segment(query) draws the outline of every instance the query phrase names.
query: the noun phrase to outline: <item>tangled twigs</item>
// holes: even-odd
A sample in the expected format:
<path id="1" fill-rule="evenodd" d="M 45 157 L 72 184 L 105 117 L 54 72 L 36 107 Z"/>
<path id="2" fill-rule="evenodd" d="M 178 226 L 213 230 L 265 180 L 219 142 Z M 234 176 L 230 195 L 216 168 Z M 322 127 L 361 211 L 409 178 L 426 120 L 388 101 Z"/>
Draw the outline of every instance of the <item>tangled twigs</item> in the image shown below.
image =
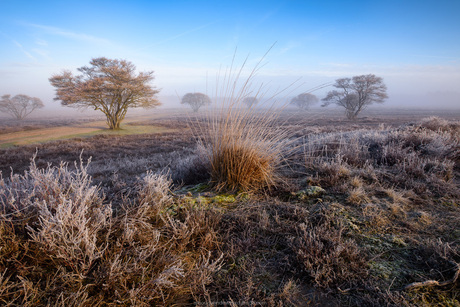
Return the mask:
<path id="1" fill-rule="evenodd" d="M 429 280 L 422 282 L 415 282 L 407 285 L 402 289 L 405 290 L 411 290 L 416 288 L 432 286 L 440 286 L 440 287 L 455 283 L 457 280 L 460 274 L 460 264 L 450 261 L 448 261 L 452 264 L 453 264 L 456 269 L 456 272 L 453 278 L 449 280 L 443 282 L 439 282 L 435 280 Z"/>

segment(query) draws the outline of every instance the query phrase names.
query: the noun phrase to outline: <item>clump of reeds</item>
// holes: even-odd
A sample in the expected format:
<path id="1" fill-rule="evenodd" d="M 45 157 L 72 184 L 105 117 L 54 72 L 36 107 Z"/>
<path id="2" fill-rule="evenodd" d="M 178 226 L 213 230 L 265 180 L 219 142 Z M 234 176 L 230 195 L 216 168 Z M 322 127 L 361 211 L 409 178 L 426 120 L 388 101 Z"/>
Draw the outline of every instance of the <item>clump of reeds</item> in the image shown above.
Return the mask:
<path id="1" fill-rule="evenodd" d="M 246 111 L 238 110 L 239 114 L 232 115 L 230 111 L 228 116 L 235 116 L 232 118 L 226 118 L 221 121 L 215 122 L 210 139 L 211 155 L 210 159 L 211 165 L 211 181 L 220 189 L 224 188 L 231 190 L 256 190 L 263 187 L 269 187 L 274 185 L 278 178 L 277 173 L 277 169 L 282 161 L 283 147 L 282 134 L 271 133 L 271 129 L 264 122 L 256 126 L 253 121 L 259 120 L 247 114 L 240 114 Z M 261 119 L 265 121 L 268 119 Z"/>
<path id="2" fill-rule="evenodd" d="M 269 98 L 264 99 L 265 93 L 262 85 L 256 90 L 252 90 L 252 81 L 259 67 L 260 62 L 253 70 L 248 72 L 248 77 L 244 79 L 242 75 L 246 70 L 245 63 L 235 72 L 233 65 L 225 72 L 222 84 L 217 90 L 216 107 L 205 122 L 199 129 L 199 135 L 202 141 L 208 149 L 208 155 L 210 167 L 211 182 L 217 189 L 251 191 L 274 186 L 279 178 L 277 171 L 282 162 L 286 147 L 286 133 L 273 125 L 280 115 L 282 107 L 276 107 L 274 98 L 279 92 Z M 255 97 L 260 101 L 267 101 L 264 108 L 257 108 L 255 104 L 248 107 L 244 104 L 244 99 L 250 96 Z"/>

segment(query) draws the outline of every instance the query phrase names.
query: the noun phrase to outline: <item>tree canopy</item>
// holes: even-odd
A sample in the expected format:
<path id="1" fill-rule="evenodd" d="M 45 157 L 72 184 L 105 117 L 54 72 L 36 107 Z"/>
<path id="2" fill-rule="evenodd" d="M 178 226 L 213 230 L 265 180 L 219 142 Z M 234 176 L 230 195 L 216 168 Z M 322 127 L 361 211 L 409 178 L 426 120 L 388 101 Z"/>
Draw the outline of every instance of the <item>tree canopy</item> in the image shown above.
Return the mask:
<path id="1" fill-rule="evenodd" d="M 129 108 L 136 108 L 140 107 L 147 108 L 155 107 L 161 104 L 155 96 L 160 92 L 149 83 L 154 79 L 153 71 L 136 73 L 136 67 L 130 62 L 125 60 L 111 59 L 102 57 L 92 59 L 89 66 L 83 66 L 77 70 L 82 74 L 74 76 L 70 71 L 66 70 L 60 74 L 56 74 L 49 78 L 50 83 L 56 88 L 56 96 L 53 100 L 60 100 L 63 106 L 83 108 L 92 108 L 103 112 L 107 118 L 107 123 L 110 129 L 118 129 Z"/>
<path id="2" fill-rule="evenodd" d="M 331 104 L 335 104 L 345 108 L 345 112 L 348 119 L 356 119 L 359 113 L 369 105 L 376 103 L 383 103 L 386 98 L 388 98 L 386 92 L 387 88 L 383 81 L 383 79 L 372 74 L 356 76 L 350 78 L 345 78 L 337 79 L 335 84 L 333 86 L 339 89 L 328 92 L 327 96 L 321 100 L 324 102 L 322 106 L 326 106 Z"/>
<path id="3" fill-rule="evenodd" d="M 257 97 L 249 96 L 250 97 L 245 97 L 242 102 L 246 105 L 247 105 L 248 108 L 250 108 L 256 105 L 259 101 Z"/>
<path id="4" fill-rule="evenodd" d="M 0 111 L 8 114 L 19 120 L 23 119 L 35 110 L 39 108 L 43 108 L 44 106 L 43 102 L 39 98 L 35 97 L 31 97 L 23 94 L 20 94 L 13 97 L 10 95 L 3 95 L 0 100 Z"/>
<path id="5" fill-rule="evenodd" d="M 318 102 L 318 98 L 314 95 L 310 93 L 302 93 L 291 99 L 290 103 L 296 106 L 301 109 L 307 109 L 313 105 L 314 104 Z"/>
<path id="6" fill-rule="evenodd" d="M 195 112 L 196 112 L 203 106 L 211 104 L 211 99 L 206 95 L 202 93 L 196 92 L 194 93 L 188 93 L 183 96 L 181 102 L 181 104 L 189 104 L 193 110 Z"/>

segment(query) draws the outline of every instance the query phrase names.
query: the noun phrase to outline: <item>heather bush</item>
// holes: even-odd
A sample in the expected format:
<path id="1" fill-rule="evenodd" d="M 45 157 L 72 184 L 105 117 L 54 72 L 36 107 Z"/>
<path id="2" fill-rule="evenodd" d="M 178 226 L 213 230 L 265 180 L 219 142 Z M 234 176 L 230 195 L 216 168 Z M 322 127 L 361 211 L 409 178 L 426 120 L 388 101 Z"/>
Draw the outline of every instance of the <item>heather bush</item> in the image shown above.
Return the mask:
<path id="1" fill-rule="evenodd" d="M 298 261 L 304 266 L 303 268 L 313 280 L 315 285 L 322 288 L 330 288 L 337 287 L 346 289 L 354 285 L 361 280 L 368 274 L 366 268 L 366 260 L 356 243 L 351 239 L 345 238 L 343 234 L 344 229 L 339 226 L 336 228 L 328 224 L 313 225 L 309 223 L 299 225 L 297 238 L 293 240 L 292 245 L 297 255 Z"/>
<path id="2" fill-rule="evenodd" d="M 196 184 L 210 180 L 210 160 L 209 162 L 210 152 L 200 141 L 196 146 L 193 153 L 185 157 L 180 158 L 175 161 L 174 167 L 170 168 L 174 182 L 186 184 Z"/>
<path id="3" fill-rule="evenodd" d="M 418 124 L 394 129 L 378 130 L 360 130 L 349 132 L 339 132 L 311 135 L 305 139 L 304 150 L 307 171 L 321 174 L 320 179 L 322 183 L 330 186 L 337 185 L 339 181 L 352 175 L 364 176 L 363 171 L 372 169 L 373 177 L 382 182 L 405 189 L 412 189 L 419 193 L 433 193 L 437 194 L 450 193 L 456 193 L 452 181 L 455 164 L 460 154 L 460 140 L 457 134 L 451 134 L 450 130 L 434 129 L 421 129 L 428 121 L 423 121 Z M 445 122 L 442 127 L 450 126 Z M 433 119 L 427 123 L 433 124 Z"/>
<path id="4" fill-rule="evenodd" d="M 213 281 L 213 274 L 221 267 L 221 257 L 215 252 L 220 242 L 216 228 L 220 218 L 220 213 L 174 201 L 171 192 L 172 181 L 166 176 L 149 172 L 139 179 L 117 212 L 113 211 L 98 187 L 93 185 L 87 171 L 88 165 L 81 162 L 72 170 L 65 164 L 38 169 L 33 160 L 29 170 L 22 175 L 13 175 L 9 178 L 0 178 L 0 271 L 0 301 L 5 305 L 38 306 L 45 305 L 61 306 L 102 305 L 108 304 L 146 306 L 206 299 L 206 285 Z"/>
<path id="5" fill-rule="evenodd" d="M 334 288 L 338 287 L 344 289 L 351 287 L 365 278 L 368 274 L 366 255 L 358 246 L 352 237 L 350 237 L 340 213 L 344 209 L 340 204 L 332 203 L 319 203 L 312 207 L 308 217 L 304 223 L 299 223 L 296 229 L 297 236 L 291 239 L 291 245 L 296 254 L 298 260 L 301 264 L 303 270 L 313 279 L 315 286 L 323 288 Z"/>

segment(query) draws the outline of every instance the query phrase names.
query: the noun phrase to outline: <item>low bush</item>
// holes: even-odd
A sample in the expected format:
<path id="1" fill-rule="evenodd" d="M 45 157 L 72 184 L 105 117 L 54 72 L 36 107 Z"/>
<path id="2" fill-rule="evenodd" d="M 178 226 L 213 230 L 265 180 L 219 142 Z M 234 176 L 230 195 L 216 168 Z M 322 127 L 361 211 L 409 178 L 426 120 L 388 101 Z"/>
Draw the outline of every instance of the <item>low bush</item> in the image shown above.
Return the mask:
<path id="1" fill-rule="evenodd" d="M 125 200 L 123 205 L 116 213 L 105 200 L 99 188 L 91 184 L 91 178 L 87 172 L 88 165 L 81 163 L 71 171 L 65 163 L 55 167 L 50 166 L 39 170 L 33 161 L 28 172 L 0 180 L 0 289 L 0 302 L 7 306 L 35 306 L 48 305 L 59 306 L 104 305 L 108 304 L 146 306 L 154 304 L 168 305 L 172 303 L 206 300 L 206 285 L 212 281 L 213 274 L 219 269 L 221 261 L 216 251 L 219 241 L 216 228 L 221 215 L 211 210 L 173 202 L 170 190 L 172 182 L 166 176 L 149 173 L 139 180 L 134 190 L 135 196 Z"/>
<path id="2" fill-rule="evenodd" d="M 403 189 L 413 190 L 417 193 L 426 193 L 438 195 L 449 193 L 459 193 L 452 181 L 454 170 L 460 154 L 460 137 L 449 128 L 455 129 L 456 125 L 445 123 L 437 119 L 428 119 L 416 124 L 388 130 L 365 130 L 342 133 L 338 132 L 308 136 L 305 141 L 305 158 L 307 171 L 316 173 L 322 184 L 329 186 L 337 185 L 340 181 L 353 175 L 364 177 L 371 177 L 392 187 L 396 186 Z M 364 174 L 371 170 L 371 174 Z M 444 128 L 434 129 L 439 126 Z"/>

